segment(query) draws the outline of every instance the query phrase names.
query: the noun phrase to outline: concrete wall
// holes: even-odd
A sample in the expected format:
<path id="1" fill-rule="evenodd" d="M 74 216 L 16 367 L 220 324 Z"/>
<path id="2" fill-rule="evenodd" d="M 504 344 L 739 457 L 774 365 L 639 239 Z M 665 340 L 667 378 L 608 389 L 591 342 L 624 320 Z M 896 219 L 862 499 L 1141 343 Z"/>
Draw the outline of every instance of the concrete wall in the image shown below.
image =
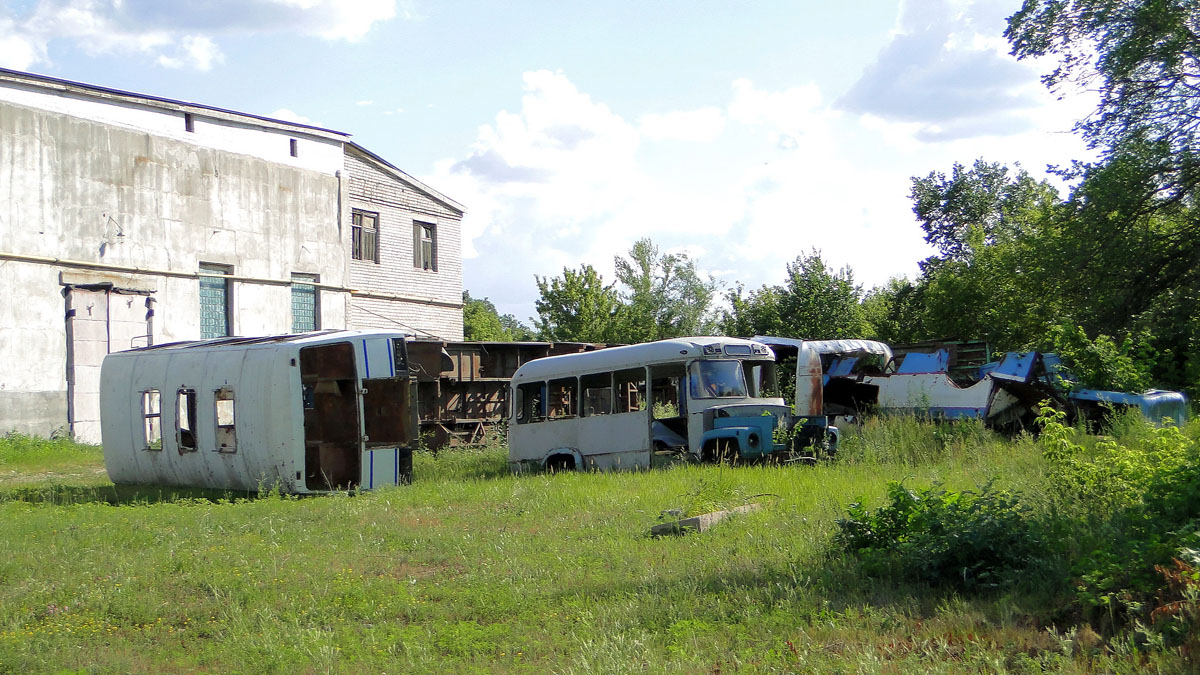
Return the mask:
<path id="1" fill-rule="evenodd" d="M 380 328 L 406 331 L 451 340 L 463 340 L 461 232 L 462 212 L 405 182 L 389 168 L 360 153 L 347 151 L 344 174 L 348 177 L 346 223 L 350 222 L 350 208 L 379 213 L 380 263 L 350 259 L 349 273 L 351 287 L 366 292 L 351 297 L 348 321 L 348 328 Z M 436 225 L 437 271 L 416 268 L 413 261 L 413 222 Z"/>
<path id="2" fill-rule="evenodd" d="M 337 150 L 339 165 L 329 171 L 226 151 L 216 142 L 200 143 L 135 128 L 7 102 L 0 95 L 0 290 L 0 429 L 45 434 L 67 426 L 68 384 L 71 366 L 66 329 L 64 290 L 71 285 L 113 285 L 112 271 L 150 270 L 156 273 L 129 275 L 153 290 L 152 338 L 155 343 L 198 338 L 200 305 L 197 272 L 201 261 L 232 266 L 233 334 L 254 335 L 291 332 L 290 274 L 318 273 L 322 283 L 345 287 L 348 232 L 339 228 L 340 142 L 309 138 L 308 144 Z M 349 293 L 325 290 L 320 299 L 323 327 L 345 328 Z M 29 262 L 22 255 L 84 262 L 69 265 Z M 288 134 L 259 130 L 258 136 L 275 137 L 287 152 Z M 141 124 L 146 110 L 130 108 L 131 118 Z M 236 136 L 247 130 L 222 123 L 219 127 Z"/>

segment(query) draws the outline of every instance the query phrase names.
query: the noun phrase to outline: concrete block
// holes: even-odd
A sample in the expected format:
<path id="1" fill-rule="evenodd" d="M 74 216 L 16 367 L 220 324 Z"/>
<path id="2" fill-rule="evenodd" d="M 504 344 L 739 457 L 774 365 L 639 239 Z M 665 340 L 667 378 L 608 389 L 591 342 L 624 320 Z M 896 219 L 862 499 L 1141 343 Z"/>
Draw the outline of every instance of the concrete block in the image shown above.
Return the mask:
<path id="1" fill-rule="evenodd" d="M 709 529 L 717 523 L 735 514 L 743 514 L 757 511 L 761 509 L 761 504 L 753 503 L 726 510 L 718 511 L 667 523 L 660 524 L 651 528 L 651 535 L 658 536 L 669 534 L 681 534 L 687 531 L 694 531 L 703 532 Z"/>

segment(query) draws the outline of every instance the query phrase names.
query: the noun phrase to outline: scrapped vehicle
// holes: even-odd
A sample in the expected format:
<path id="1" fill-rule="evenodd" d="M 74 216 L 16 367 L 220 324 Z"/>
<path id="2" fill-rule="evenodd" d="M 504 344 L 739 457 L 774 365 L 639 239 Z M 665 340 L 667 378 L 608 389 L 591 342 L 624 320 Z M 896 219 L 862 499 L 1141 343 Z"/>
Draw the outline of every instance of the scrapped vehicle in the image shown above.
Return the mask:
<path id="1" fill-rule="evenodd" d="M 1049 399 L 1076 419 L 1098 422 L 1111 409 L 1137 408 L 1152 422 L 1159 425 L 1166 418 L 1178 423 L 1186 417 L 1187 401 L 1183 393 L 1154 390 L 1139 395 L 1080 388 L 1055 354 L 1008 352 L 999 360 L 972 367 L 954 363 L 951 350 L 943 347 L 927 352 L 908 350 L 894 357 L 892 348 L 881 342 L 857 340 L 803 341 L 787 338 L 757 336 L 753 339 L 769 345 L 783 358 L 797 344 L 807 345 L 822 355 L 825 411 L 828 416 L 857 415 L 866 412 L 921 415 L 936 419 L 979 418 L 993 428 L 1007 432 L 1031 428 L 1043 402 Z"/>
<path id="2" fill-rule="evenodd" d="M 511 380 L 509 428 L 510 463 L 513 469 L 634 469 L 651 467 L 654 457 L 678 455 L 712 461 L 727 457 L 750 460 L 791 453 L 804 445 L 836 446 L 836 432 L 822 417 L 820 359 L 812 350 L 804 350 L 795 413 L 778 394 L 774 353 L 764 344 L 735 338 L 689 337 L 538 359 L 520 366 Z"/>
<path id="3" fill-rule="evenodd" d="M 387 331 L 327 331 L 294 335 L 179 342 L 108 354 L 101 369 L 101 425 L 106 468 L 113 483 L 248 490 L 273 489 L 296 494 L 372 488 L 412 481 L 412 449 L 418 437 L 416 386 L 409 372 L 405 335 Z"/>
<path id="4" fill-rule="evenodd" d="M 1063 364 L 1057 354 L 1043 354 L 1046 368 L 1060 388 L 1065 392 L 1074 418 L 1092 422 L 1101 422 L 1110 411 L 1137 409 L 1145 419 L 1158 426 L 1169 424 L 1180 425 L 1188 419 L 1188 399 L 1183 392 L 1152 389 L 1140 394 L 1092 389 L 1080 386 L 1076 378 Z"/>

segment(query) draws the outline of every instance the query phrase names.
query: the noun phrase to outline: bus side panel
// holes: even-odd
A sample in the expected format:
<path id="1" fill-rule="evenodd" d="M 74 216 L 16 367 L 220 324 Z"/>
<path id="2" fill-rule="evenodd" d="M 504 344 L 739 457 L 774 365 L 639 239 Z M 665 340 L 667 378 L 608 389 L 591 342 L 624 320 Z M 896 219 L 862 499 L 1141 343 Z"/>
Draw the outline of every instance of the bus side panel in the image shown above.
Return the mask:
<path id="1" fill-rule="evenodd" d="M 578 426 L 573 419 L 536 422 L 524 424 L 515 424 L 510 427 L 510 462 L 517 462 L 533 460 L 542 461 L 551 450 L 565 449 L 578 449 L 579 445 Z"/>
<path id="2" fill-rule="evenodd" d="M 568 421 L 578 429 L 578 448 L 583 456 L 586 468 L 611 469 L 649 468 L 652 445 L 648 411 L 642 411 L 594 416 Z"/>
<path id="3" fill-rule="evenodd" d="M 102 363 L 101 378 L 101 422 L 103 450 L 109 479 L 115 483 L 132 482 L 137 476 L 137 453 L 142 450 L 142 426 L 141 397 L 132 384 L 136 356 L 107 356 Z"/>

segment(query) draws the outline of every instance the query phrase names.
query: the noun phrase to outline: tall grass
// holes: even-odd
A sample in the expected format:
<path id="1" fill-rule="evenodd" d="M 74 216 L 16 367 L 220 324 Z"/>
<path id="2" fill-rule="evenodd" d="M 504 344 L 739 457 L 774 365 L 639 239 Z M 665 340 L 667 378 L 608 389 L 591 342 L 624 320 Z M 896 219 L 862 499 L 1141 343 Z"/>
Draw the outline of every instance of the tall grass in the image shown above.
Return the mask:
<path id="1" fill-rule="evenodd" d="M 830 546 L 837 519 L 853 499 L 881 500 L 890 479 L 970 488 L 993 478 L 1015 485 L 1037 484 L 1042 468 L 1038 448 L 1028 439 L 1007 440 L 966 424 L 946 428 L 909 420 L 886 420 L 847 433 L 839 458 L 812 467 L 683 465 L 648 472 L 511 475 L 503 446 L 416 456 L 414 484 L 366 493 L 301 499 L 155 489 L 131 495 L 110 485 L 96 490 L 71 478 L 73 466 L 50 478 L 31 471 L 33 483 L 0 485 L 0 672 L 76 669 L 100 672 L 198 671 L 489 672 L 1097 672 L 1179 667 L 1178 657 L 1117 646 L 1082 648 L 1072 625 L 1053 626 L 1045 595 L 1026 592 L 962 598 L 950 590 L 869 579 Z M 765 505 L 761 511 L 730 519 L 706 533 L 653 539 L 648 532 L 666 509 L 700 508 L 704 501 L 724 504 L 752 500 Z M 74 492 L 62 499 L 19 498 L 50 483 Z M 80 458 L 95 457 L 95 450 L 79 449 Z"/>

